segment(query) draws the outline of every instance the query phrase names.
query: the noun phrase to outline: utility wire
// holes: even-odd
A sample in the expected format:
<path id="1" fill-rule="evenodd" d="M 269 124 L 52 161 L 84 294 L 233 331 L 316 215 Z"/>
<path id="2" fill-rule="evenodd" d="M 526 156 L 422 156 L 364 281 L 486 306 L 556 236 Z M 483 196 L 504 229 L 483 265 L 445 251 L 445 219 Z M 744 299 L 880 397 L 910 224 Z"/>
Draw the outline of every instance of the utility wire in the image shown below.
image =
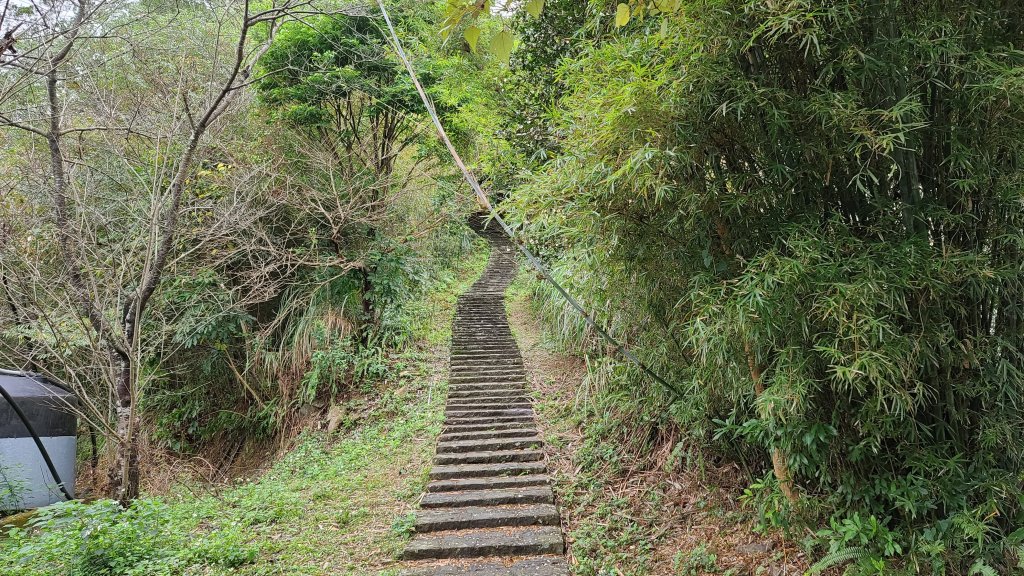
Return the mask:
<path id="1" fill-rule="evenodd" d="M 682 397 L 683 393 L 678 387 L 666 381 L 616 339 L 603 327 L 595 321 L 593 315 L 588 313 L 551 275 L 544 264 L 527 248 L 524 242 L 516 237 L 510 228 L 493 207 L 476 178 L 463 161 L 448 136 L 430 99 L 423 88 L 409 58 L 406 54 L 382 0 L 376 0 L 389 32 L 392 45 L 410 76 L 440 137 L 479 201 L 512 241 L 523 253 L 531 264 L 544 279 L 548 281 L 569 304 L 581 314 L 586 324 L 600 335 L 620 353 L 658 383 L 663 386 L 675 397 Z"/>

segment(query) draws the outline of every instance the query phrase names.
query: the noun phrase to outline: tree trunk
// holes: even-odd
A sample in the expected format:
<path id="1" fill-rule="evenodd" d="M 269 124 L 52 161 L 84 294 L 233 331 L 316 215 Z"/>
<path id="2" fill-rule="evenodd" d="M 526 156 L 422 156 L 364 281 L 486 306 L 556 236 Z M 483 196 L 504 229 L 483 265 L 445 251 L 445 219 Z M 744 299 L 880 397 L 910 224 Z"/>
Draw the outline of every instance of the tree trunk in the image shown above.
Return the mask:
<path id="1" fill-rule="evenodd" d="M 360 339 L 363 346 L 368 345 L 375 325 L 374 316 L 374 307 L 369 295 L 372 289 L 372 283 L 370 279 L 370 272 L 368 268 L 364 268 L 360 270 L 362 282 L 361 294 L 362 314 L 362 321 L 360 325 Z"/>
<path id="2" fill-rule="evenodd" d="M 110 479 L 114 497 L 122 506 L 126 507 L 139 496 L 140 478 L 138 456 L 138 443 L 136 435 L 135 409 L 132 391 L 132 366 L 130 360 L 122 359 L 120 373 L 115 390 L 117 403 L 116 412 L 116 438 L 118 443 L 113 466 L 110 473 Z"/>
<path id="3" fill-rule="evenodd" d="M 771 447 L 771 457 L 774 474 L 779 483 L 782 492 L 790 503 L 797 502 L 797 497 L 786 457 L 782 450 L 777 447 Z M 755 390 L 755 397 L 760 397 L 765 390 L 762 380 L 761 370 L 757 363 L 749 342 L 745 341 L 744 347 L 749 369 Z"/>

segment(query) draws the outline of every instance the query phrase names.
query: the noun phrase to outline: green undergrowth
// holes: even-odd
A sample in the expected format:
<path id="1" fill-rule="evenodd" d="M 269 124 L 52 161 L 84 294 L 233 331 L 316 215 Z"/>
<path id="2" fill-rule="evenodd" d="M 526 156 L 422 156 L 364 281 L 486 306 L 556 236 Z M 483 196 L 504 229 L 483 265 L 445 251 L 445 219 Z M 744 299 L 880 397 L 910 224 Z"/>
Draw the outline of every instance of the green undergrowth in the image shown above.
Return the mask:
<path id="1" fill-rule="evenodd" d="M 457 296 L 480 274 L 488 255 L 484 244 L 476 243 L 470 255 L 444 275 L 422 300 L 409 307 L 411 334 L 420 344 L 390 358 L 392 379 L 371 394 L 336 401 L 346 416 L 337 432 L 307 431 L 298 438 L 295 448 L 257 477 L 214 487 L 183 482 L 166 495 L 144 497 L 125 510 L 109 500 L 64 503 L 43 509 L 24 527 L 11 529 L 0 541 L 0 576 L 65 576 L 278 575 L 375 574 L 389 567 L 410 535 L 409 513 L 425 487 L 434 439 L 441 429 L 446 383 L 438 377 Z"/>
<path id="2" fill-rule="evenodd" d="M 297 447 L 256 480 L 241 481 L 221 491 L 196 494 L 197 487 L 181 486 L 171 496 L 143 498 L 124 511 L 109 499 L 92 503 L 73 502 L 52 506 L 37 514 L 27 527 L 13 530 L 7 538 L 0 567 L 2 576 L 236 574 L 260 575 L 368 574 L 367 569 L 387 563 L 404 544 L 407 529 L 394 519 L 415 502 L 425 483 L 433 437 L 439 432 L 445 383 L 430 382 L 431 365 L 427 353 L 408 354 L 409 374 L 396 388 L 381 394 L 363 425 L 331 437 L 319 432 L 303 434 Z"/>

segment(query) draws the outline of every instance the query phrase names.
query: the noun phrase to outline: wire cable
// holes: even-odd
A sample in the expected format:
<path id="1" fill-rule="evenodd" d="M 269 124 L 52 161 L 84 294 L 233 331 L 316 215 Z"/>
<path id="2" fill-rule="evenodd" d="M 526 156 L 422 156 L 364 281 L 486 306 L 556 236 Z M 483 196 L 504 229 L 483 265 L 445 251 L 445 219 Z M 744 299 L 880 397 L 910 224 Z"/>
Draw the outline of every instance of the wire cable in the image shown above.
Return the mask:
<path id="1" fill-rule="evenodd" d="M 508 237 L 523 253 L 531 264 L 544 279 L 549 282 L 572 307 L 581 314 L 586 324 L 599 334 L 621 354 L 655 381 L 664 387 L 675 397 L 682 397 L 683 393 L 678 387 L 668 382 L 642 361 L 616 339 L 602 326 L 597 323 L 592 315 L 552 277 L 547 268 L 526 246 L 524 242 L 516 237 L 511 229 L 496 211 L 473 174 L 464 163 L 448 136 L 430 99 L 423 88 L 409 58 L 406 54 L 392 22 L 382 0 L 376 0 L 388 29 L 392 45 L 410 76 L 440 137 L 482 206 L 486 208 L 492 219 L 497 222 Z"/>

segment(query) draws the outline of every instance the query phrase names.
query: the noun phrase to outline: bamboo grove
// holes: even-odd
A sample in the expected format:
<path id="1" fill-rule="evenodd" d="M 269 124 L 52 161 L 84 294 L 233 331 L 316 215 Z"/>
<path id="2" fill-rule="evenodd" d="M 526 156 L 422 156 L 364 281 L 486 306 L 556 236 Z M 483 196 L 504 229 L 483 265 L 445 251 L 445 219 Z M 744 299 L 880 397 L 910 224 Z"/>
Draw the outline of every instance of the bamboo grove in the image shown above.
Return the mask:
<path id="1" fill-rule="evenodd" d="M 832 520 L 820 537 L 835 558 L 859 559 L 865 570 L 962 571 L 1010 570 L 1021 542 L 1022 416 L 1022 200 L 1024 9 L 1012 2 L 777 2 L 695 1 L 658 12 L 658 3 L 632 3 L 634 18 L 622 28 L 612 23 L 615 5 L 548 2 L 542 18 L 580 22 L 576 30 L 554 29 L 524 18 L 521 27 L 548 40 L 521 48 L 519 79 L 531 78 L 531 46 L 569 45 L 549 58 L 548 84 L 560 92 L 527 108 L 553 125 L 540 137 L 519 139 L 520 162 L 530 173 L 504 203 L 569 283 L 661 371 L 688 388 L 688 397 L 672 402 L 625 366 L 612 369 L 608 386 L 634 388 L 625 404 L 650 433 L 637 435 L 652 446 L 678 428 L 687 440 L 679 451 L 706 451 L 745 462 L 756 479 L 748 496 L 767 524 L 794 527 Z M 593 342 L 554 295 L 539 289 L 550 301 L 545 307 L 570 342 Z M 531 81 L 521 80 L 509 97 L 529 99 Z"/>

